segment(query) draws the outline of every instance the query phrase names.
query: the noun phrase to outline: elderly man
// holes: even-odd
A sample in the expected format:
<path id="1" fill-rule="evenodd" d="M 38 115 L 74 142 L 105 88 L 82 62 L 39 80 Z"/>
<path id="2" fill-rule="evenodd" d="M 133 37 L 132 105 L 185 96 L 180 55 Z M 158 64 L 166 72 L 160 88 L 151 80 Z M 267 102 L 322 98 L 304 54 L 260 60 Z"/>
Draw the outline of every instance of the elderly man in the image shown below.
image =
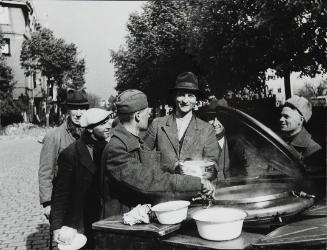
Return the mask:
<path id="1" fill-rule="evenodd" d="M 120 123 L 113 130 L 113 134 L 103 153 L 102 162 L 104 168 L 106 168 L 106 175 L 108 187 L 108 195 L 106 195 L 106 201 L 105 216 L 115 215 L 126 211 L 140 203 L 142 204 L 147 203 L 153 204 L 160 201 L 164 201 L 176 199 L 189 199 L 201 191 L 209 195 L 213 193 L 214 188 L 210 181 L 203 178 L 166 173 L 161 170 L 160 165 L 160 152 L 148 150 L 139 136 L 140 132 L 148 129 L 149 112 L 147 98 L 145 94 L 138 90 L 126 90 L 119 95 L 116 99 L 116 105 Z"/>
<path id="2" fill-rule="evenodd" d="M 60 152 L 80 137 L 82 130 L 80 126 L 80 119 L 81 117 L 89 107 L 87 96 L 85 90 L 68 90 L 66 103 L 68 112 L 67 120 L 59 127 L 51 131 L 45 136 L 42 149 L 41 149 L 39 165 L 39 190 L 40 202 L 44 209 L 44 213 L 47 218 L 49 218 L 51 207 L 51 198 L 54 178 L 57 172 L 57 160 Z"/>
<path id="3" fill-rule="evenodd" d="M 148 130 L 144 140 L 150 149 L 154 149 L 159 150 L 162 154 L 162 169 L 167 172 L 174 173 L 179 164 L 179 162 L 188 159 L 200 160 L 204 159 L 208 160 L 212 160 L 218 164 L 218 160 L 220 153 L 220 151 L 213 127 L 209 124 L 198 118 L 192 112 L 196 104 L 197 99 L 196 95 L 199 91 L 197 77 L 191 72 L 186 72 L 177 76 L 176 84 L 173 90 L 175 105 L 174 113 L 167 116 L 154 119 Z"/>
<path id="4" fill-rule="evenodd" d="M 103 172 L 100 167 L 101 155 L 106 144 L 106 140 L 109 136 L 112 122 L 111 116 L 111 112 L 101 109 L 93 108 L 88 110 L 81 118 L 80 123 L 81 127 L 85 127 L 85 131 L 80 138 L 61 152 L 58 158 L 58 174 L 55 179 L 52 201 L 51 220 L 51 229 L 54 230 L 54 241 L 68 243 L 68 245 L 75 233 L 70 234 L 71 237 L 67 237 L 67 227 L 77 230 L 75 232 L 84 233 L 87 238 L 87 249 L 93 248 L 94 244 L 92 232 L 92 223 L 100 219 L 101 204 L 103 192 Z M 63 225 L 66 228 L 62 229 Z"/>

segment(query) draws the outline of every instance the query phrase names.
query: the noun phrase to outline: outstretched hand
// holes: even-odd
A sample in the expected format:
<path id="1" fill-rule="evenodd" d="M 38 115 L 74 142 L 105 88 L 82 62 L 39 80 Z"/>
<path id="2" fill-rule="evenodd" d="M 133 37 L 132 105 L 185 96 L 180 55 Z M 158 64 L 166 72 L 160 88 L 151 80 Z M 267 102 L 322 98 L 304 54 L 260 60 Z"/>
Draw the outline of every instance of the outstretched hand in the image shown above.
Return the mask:
<path id="1" fill-rule="evenodd" d="M 201 185 L 202 183 L 201 193 L 209 196 L 214 196 L 215 191 L 215 187 L 214 184 L 212 184 L 209 180 L 201 178 Z"/>

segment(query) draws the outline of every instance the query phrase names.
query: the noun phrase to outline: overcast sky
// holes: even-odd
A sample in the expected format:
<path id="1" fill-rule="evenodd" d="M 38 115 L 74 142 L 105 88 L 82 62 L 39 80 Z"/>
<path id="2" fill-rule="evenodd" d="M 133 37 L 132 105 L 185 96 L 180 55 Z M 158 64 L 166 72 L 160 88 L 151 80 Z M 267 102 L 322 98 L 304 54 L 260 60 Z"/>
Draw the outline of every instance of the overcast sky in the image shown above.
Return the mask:
<path id="1" fill-rule="evenodd" d="M 37 16 L 42 25 L 47 27 L 54 31 L 56 37 L 65 39 L 68 42 L 72 42 L 76 44 L 80 52 L 80 56 L 85 58 L 86 62 L 87 71 L 85 76 L 87 91 L 95 94 L 101 97 L 108 98 L 111 94 L 115 94 L 114 87 L 116 85 L 114 77 L 114 68 L 110 61 L 110 50 L 117 50 L 124 42 L 124 38 L 127 33 L 126 28 L 126 24 L 130 13 L 141 10 L 143 2 L 139 1 L 94 1 L 42 0 L 32 0 Z"/>

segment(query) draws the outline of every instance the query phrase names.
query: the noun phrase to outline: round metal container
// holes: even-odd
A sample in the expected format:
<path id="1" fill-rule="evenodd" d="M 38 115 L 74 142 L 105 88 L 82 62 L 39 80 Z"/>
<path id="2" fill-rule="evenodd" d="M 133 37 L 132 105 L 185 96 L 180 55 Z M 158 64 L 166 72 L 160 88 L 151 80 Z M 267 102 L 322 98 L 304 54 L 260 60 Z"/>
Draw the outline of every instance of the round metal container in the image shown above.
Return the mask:
<path id="1" fill-rule="evenodd" d="M 201 160 L 188 160 L 184 161 L 179 164 L 184 174 L 198 177 L 202 177 L 205 172 L 213 172 L 215 167 L 215 163 L 213 161 Z"/>
<path id="2" fill-rule="evenodd" d="M 297 197 L 292 194 L 288 185 L 283 183 L 258 183 L 254 184 L 241 185 L 217 189 L 213 202 L 214 205 L 220 205 L 239 208 L 244 210 L 248 214 L 244 222 L 250 224 L 265 223 L 269 223 L 275 221 L 283 222 L 284 219 L 291 217 L 303 211 L 313 205 L 314 200 L 310 198 Z"/>

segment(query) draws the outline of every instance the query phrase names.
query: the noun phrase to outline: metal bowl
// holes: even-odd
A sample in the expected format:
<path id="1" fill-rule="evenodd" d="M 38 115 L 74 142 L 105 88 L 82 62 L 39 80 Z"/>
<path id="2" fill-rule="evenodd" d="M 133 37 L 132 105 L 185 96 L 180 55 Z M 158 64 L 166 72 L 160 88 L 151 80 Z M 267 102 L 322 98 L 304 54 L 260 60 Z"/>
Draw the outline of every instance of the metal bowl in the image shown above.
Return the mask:
<path id="1" fill-rule="evenodd" d="M 215 167 L 215 163 L 213 161 L 205 160 L 187 160 L 180 163 L 181 170 L 182 170 L 184 174 L 198 177 L 202 177 L 204 173 L 209 172 L 213 172 Z"/>

